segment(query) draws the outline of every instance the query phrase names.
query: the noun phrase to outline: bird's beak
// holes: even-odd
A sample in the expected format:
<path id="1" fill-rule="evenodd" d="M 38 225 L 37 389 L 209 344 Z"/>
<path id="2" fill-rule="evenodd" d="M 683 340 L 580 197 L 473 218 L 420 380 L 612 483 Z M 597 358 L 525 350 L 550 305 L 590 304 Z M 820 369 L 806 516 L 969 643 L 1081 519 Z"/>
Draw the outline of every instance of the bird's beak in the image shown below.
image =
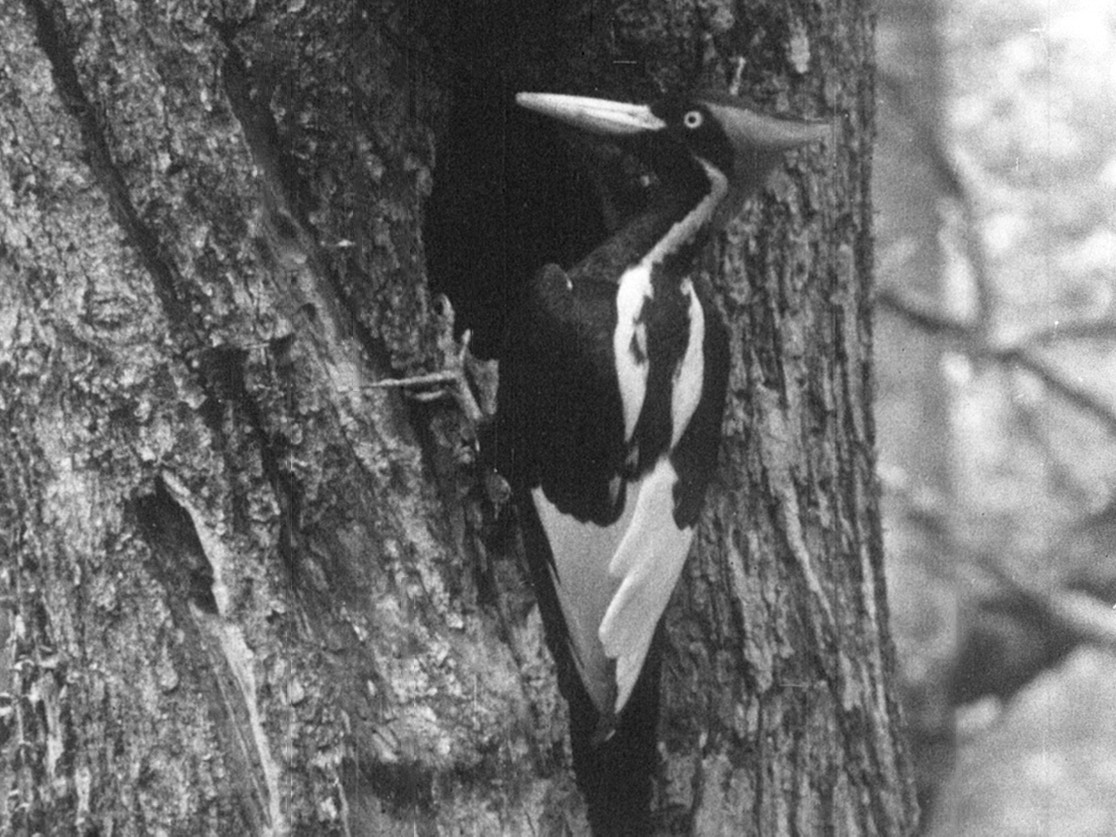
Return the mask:
<path id="1" fill-rule="evenodd" d="M 819 141 L 830 136 L 834 126 L 827 122 L 804 121 L 784 119 L 766 115 L 732 104 L 706 102 L 706 106 L 721 125 L 729 140 L 738 150 L 751 149 L 780 152 Z"/>
<path id="2" fill-rule="evenodd" d="M 559 94 L 522 92 L 517 94 L 516 101 L 520 106 L 578 128 L 596 133 L 617 136 L 627 136 L 660 130 L 666 127 L 666 123 L 652 113 L 648 106 L 586 97 Z"/>

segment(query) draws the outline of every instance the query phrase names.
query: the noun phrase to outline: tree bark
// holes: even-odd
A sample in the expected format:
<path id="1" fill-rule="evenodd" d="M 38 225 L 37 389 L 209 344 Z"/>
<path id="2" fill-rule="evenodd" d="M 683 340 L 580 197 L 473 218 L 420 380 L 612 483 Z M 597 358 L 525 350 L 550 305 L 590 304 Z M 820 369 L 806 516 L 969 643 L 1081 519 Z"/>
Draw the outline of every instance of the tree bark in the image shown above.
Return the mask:
<path id="1" fill-rule="evenodd" d="M 828 155 L 803 152 L 706 260 L 704 276 L 718 291 L 733 339 L 733 375 L 721 467 L 684 580 L 669 613 L 657 822 L 671 834 L 906 833 L 914 817 L 892 685 L 894 663 L 884 592 L 871 408 L 871 14 L 856 4 L 822 11 L 806 4 L 559 3 L 537 14 L 507 2 L 116 4 L 103 0 L 24 0 L 2 4 L 0 235 L 0 534 L 3 663 L 0 667 L 0 831 L 16 834 L 578 834 L 585 821 L 568 773 L 562 711 L 536 613 L 515 561 L 516 540 L 479 484 L 472 427 L 452 402 L 419 406 L 375 381 L 446 364 L 452 348 L 426 282 L 424 216 L 453 109 L 472 83 L 645 95 L 661 85 L 734 80 L 758 102 L 790 113 L 839 115 Z"/>

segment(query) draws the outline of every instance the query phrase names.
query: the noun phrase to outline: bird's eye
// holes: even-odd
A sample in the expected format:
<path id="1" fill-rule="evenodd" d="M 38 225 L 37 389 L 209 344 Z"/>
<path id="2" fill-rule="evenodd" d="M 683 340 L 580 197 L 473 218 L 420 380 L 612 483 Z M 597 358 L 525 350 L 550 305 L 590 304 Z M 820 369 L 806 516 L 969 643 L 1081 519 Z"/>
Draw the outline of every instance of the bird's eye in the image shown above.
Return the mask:
<path id="1" fill-rule="evenodd" d="M 703 122 L 703 114 L 699 111 L 693 110 L 686 113 L 683 118 L 683 123 L 686 128 L 691 129 L 695 129 L 701 126 Z"/>

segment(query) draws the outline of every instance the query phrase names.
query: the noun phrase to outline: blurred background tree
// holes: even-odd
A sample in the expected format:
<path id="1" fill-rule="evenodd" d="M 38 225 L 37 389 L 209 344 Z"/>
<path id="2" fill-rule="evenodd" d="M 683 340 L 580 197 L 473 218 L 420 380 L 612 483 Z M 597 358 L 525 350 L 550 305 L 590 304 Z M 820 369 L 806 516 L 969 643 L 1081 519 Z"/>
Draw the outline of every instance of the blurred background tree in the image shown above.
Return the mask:
<path id="1" fill-rule="evenodd" d="M 890 1 L 880 7 L 880 140 L 876 173 L 879 245 L 878 354 L 881 463 L 892 592 L 925 831 L 934 834 L 1116 834 L 1116 664 L 1109 655 L 1116 632 L 1116 500 L 1113 496 L 1116 422 L 1116 324 L 1111 266 L 1116 258 L 1116 9 L 1102 0 L 1006 4 Z"/>

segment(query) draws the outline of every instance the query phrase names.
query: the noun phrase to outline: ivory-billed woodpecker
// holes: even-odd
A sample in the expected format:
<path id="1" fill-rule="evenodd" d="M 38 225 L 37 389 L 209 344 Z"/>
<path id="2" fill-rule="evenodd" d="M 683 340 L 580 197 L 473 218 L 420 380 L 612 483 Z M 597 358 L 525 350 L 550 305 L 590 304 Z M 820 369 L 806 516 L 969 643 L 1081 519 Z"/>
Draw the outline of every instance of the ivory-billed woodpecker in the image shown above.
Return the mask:
<path id="1" fill-rule="evenodd" d="M 526 551 L 563 694 L 568 699 L 574 768 L 595 834 L 647 834 L 652 780 L 657 763 L 659 624 L 687 556 L 705 494 L 716 467 L 729 368 L 726 329 L 705 291 L 690 278 L 694 259 L 709 236 L 738 212 L 745 198 L 759 190 L 786 150 L 824 138 L 830 125 L 780 119 L 760 114 L 725 94 L 671 97 L 650 106 L 555 94 L 520 93 L 516 101 L 525 108 L 628 145 L 659 180 L 657 195 L 645 210 L 567 272 L 549 264 L 534 277 L 510 320 L 502 350 L 494 439 L 496 466 L 512 486 Z"/>

